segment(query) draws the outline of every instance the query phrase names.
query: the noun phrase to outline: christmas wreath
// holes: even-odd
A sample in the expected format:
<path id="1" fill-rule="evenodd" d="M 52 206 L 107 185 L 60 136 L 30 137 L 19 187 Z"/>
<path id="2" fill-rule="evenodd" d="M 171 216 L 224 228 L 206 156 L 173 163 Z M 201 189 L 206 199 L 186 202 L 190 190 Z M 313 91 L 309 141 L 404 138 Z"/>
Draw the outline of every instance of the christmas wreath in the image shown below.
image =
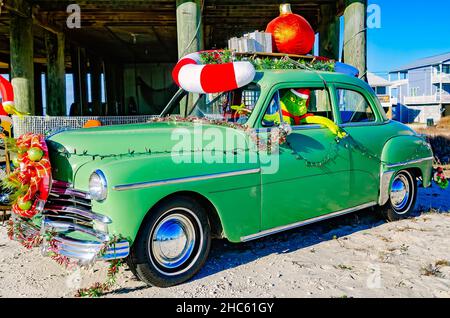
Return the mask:
<path id="1" fill-rule="evenodd" d="M 12 160 L 15 170 L 1 181 L 3 188 L 8 190 L 9 194 L 9 201 L 12 206 L 12 211 L 17 215 L 24 218 L 32 218 L 42 210 L 49 194 L 51 178 L 51 166 L 48 154 L 48 149 L 43 136 L 36 134 L 28 133 L 16 139 L 3 137 L 12 155 Z"/>

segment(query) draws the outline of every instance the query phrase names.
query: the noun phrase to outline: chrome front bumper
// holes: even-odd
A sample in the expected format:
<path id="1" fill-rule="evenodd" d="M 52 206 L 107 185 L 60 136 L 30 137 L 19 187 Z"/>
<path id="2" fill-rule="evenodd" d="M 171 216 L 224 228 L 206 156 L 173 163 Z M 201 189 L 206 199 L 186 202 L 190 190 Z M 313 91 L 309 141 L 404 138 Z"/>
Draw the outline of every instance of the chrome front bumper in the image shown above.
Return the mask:
<path id="1" fill-rule="evenodd" d="M 125 258 L 129 255 L 130 247 L 129 242 L 125 240 L 119 240 L 118 242 L 109 244 L 110 240 L 110 236 L 106 234 L 96 231 L 92 231 L 92 235 L 96 236 L 97 240 L 80 240 L 67 237 L 66 234 L 77 232 L 86 233 L 86 231 L 76 224 L 70 224 L 65 222 L 51 221 L 44 218 L 42 222 L 41 233 L 52 232 L 57 233 L 52 238 L 53 242 L 43 241 L 42 248 L 43 255 L 48 255 L 51 251 L 77 261 L 79 265 L 88 266 L 93 264 L 98 260 L 102 260 L 106 261 Z"/>
<path id="2" fill-rule="evenodd" d="M 91 209 L 91 204 L 89 194 L 82 191 L 72 189 L 68 183 L 53 181 L 52 186 L 51 193 L 42 213 L 42 219 L 40 228 L 22 220 L 18 217 L 14 217 L 13 221 L 18 222 L 22 228 L 22 232 L 27 237 L 35 236 L 39 234 L 44 238 L 42 242 L 41 248 L 44 255 L 55 253 L 73 260 L 83 266 L 90 266 L 98 260 L 103 260 L 107 261 L 117 259 L 121 259 L 127 257 L 130 251 L 130 245 L 128 241 L 123 239 L 112 242 L 114 237 L 108 233 L 108 226 L 112 221 L 106 216 L 95 213 Z M 72 237 L 80 234 L 87 239 L 80 240 Z M 52 241 L 46 241 L 49 236 Z M 95 229 L 96 226 L 104 230 Z"/>

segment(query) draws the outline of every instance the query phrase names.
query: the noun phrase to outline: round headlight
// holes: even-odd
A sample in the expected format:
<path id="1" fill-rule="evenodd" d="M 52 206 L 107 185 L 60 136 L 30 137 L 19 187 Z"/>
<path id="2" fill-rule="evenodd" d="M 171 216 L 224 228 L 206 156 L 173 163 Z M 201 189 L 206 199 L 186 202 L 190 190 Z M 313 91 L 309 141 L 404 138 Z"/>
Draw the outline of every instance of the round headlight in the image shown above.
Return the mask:
<path id="1" fill-rule="evenodd" d="M 104 174 L 101 170 L 97 170 L 91 174 L 89 181 L 89 192 L 91 196 L 91 198 L 97 201 L 103 201 L 106 199 L 107 195 L 107 183 L 106 178 Z"/>

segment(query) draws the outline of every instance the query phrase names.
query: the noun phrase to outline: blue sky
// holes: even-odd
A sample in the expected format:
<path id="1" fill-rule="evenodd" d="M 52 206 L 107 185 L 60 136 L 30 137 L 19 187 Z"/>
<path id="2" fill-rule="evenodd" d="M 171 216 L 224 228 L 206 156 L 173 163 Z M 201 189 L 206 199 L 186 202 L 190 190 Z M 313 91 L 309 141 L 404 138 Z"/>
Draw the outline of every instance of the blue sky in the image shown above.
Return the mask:
<path id="1" fill-rule="evenodd" d="M 369 4 L 376 4 L 380 6 L 381 10 L 381 29 L 368 29 L 368 67 L 371 72 L 386 72 L 420 58 L 426 57 L 443 53 L 450 52 L 450 1 L 446 0 L 369 0 Z"/>

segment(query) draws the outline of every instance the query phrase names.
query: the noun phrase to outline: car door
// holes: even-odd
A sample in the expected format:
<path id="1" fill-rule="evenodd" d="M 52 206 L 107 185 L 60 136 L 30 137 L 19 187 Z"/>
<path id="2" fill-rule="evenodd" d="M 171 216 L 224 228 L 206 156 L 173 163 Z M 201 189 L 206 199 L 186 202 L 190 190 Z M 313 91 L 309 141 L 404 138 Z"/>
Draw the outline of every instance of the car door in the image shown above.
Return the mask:
<path id="1" fill-rule="evenodd" d="M 385 115 L 377 104 L 376 96 L 370 93 L 370 91 L 366 88 L 354 85 L 335 83 L 333 87 L 339 112 L 338 113 L 340 125 L 350 136 L 345 140 L 348 150 L 349 166 L 349 185 L 350 193 L 348 202 L 355 206 L 377 201 L 380 182 L 381 153 L 384 145 L 390 137 L 392 133 L 387 128 L 387 120 Z"/>
<path id="2" fill-rule="evenodd" d="M 348 151 L 344 146 L 337 142 L 331 131 L 318 125 L 292 125 L 292 133 L 287 138 L 287 142 L 280 146 L 279 151 L 272 155 L 271 169 L 262 169 L 261 181 L 262 197 L 262 213 L 261 218 L 262 230 L 266 230 L 295 223 L 352 207 L 348 200 L 350 193 L 350 180 Z M 267 134 L 266 130 L 273 131 L 274 127 L 266 127 L 271 124 L 264 121 L 267 114 L 272 114 L 279 111 L 280 92 L 287 89 L 309 89 L 315 96 L 315 101 L 311 100 L 308 112 L 332 119 L 336 117 L 336 113 L 333 109 L 334 98 L 330 98 L 330 94 L 325 88 L 323 83 L 296 83 L 294 84 L 281 84 L 273 88 L 266 101 L 266 110 L 260 117 L 260 134 Z M 261 157 L 261 162 L 266 161 Z"/>

